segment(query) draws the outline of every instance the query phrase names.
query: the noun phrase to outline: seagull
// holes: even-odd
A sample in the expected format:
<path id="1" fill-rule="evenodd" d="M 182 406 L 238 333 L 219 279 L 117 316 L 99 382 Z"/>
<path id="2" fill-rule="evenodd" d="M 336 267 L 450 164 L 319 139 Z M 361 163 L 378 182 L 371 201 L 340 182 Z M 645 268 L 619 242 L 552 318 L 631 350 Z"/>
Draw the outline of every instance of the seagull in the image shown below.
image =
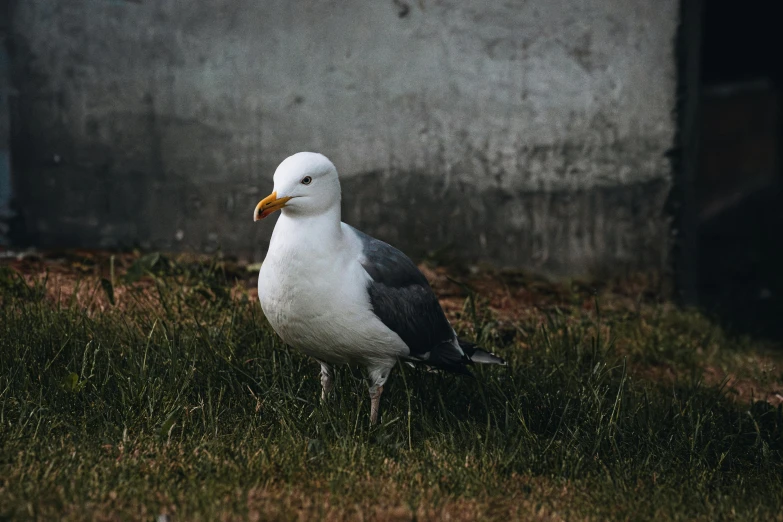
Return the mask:
<path id="1" fill-rule="evenodd" d="M 333 387 L 333 365 L 346 364 L 364 367 L 367 372 L 371 403 L 370 424 L 377 424 L 381 393 L 392 369 L 398 361 L 423 364 L 432 369 L 472 375 L 466 366 L 475 363 L 506 364 L 503 359 L 459 338 L 447 319 L 429 283 L 411 259 L 399 250 L 352 227 L 341 221 L 341 190 L 337 170 L 329 159 L 318 153 L 300 152 L 285 159 L 274 172 L 274 191 L 258 203 L 254 211 L 254 222 L 280 210 L 281 214 L 274 228 L 267 253 L 259 273 L 258 294 L 262 309 L 270 325 L 286 344 L 315 359 L 320 365 L 321 398 L 325 402 Z"/>

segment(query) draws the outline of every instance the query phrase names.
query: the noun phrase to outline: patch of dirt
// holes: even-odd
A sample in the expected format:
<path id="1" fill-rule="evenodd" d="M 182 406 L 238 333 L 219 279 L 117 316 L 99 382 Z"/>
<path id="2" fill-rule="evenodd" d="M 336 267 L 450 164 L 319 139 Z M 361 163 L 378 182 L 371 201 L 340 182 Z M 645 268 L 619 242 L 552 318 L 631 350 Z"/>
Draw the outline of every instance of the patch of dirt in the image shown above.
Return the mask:
<path id="1" fill-rule="evenodd" d="M 765 401 L 775 407 L 783 403 L 783 382 L 762 383 L 758 380 L 747 378 L 741 378 L 731 373 L 727 374 L 724 370 L 715 366 L 707 366 L 704 371 L 703 376 L 706 383 L 710 385 L 719 386 L 725 381 L 725 386 L 735 397 L 739 402 Z M 758 363 L 762 364 L 761 357 Z"/>
<path id="2" fill-rule="evenodd" d="M 729 396 L 739 403 L 749 403 L 759 401 L 764 401 L 775 407 L 783 403 L 783 381 L 753 379 L 749 377 L 738 377 L 735 373 L 729 372 L 715 365 L 708 365 L 703 370 L 701 377 L 707 386 L 723 386 L 727 391 Z M 653 364 L 644 366 L 636 365 L 631 369 L 632 374 L 647 381 L 662 383 L 669 385 L 676 383 L 680 377 L 674 367 L 668 364 Z M 765 359 L 771 365 L 770 370 L 774 372 L 779 368 L 771 359 L 759 356 L 755 356 L 761 366 Z"/>

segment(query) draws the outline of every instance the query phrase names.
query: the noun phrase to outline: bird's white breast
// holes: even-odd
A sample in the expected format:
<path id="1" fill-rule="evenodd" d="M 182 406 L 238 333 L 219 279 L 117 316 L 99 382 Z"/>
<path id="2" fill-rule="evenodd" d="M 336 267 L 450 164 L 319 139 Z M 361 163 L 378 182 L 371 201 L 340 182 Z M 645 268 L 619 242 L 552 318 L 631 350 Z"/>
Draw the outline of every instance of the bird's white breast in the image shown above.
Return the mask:
<path id="1" fill-rule="evenodd" d="M 367 290 L 369 276 L 359 262 L 361 246 L 352 235 L 339 233 L 334 237 L 282 216 L 276 226 L 268 252 L 259 274 L 258 289 L 260 303 L 269 323 L 285 342 L 311 356 L 327 362 L 366 364 L 407 355 L 408 349 L 402 340 L 382 323 L 372 311 Z"/>

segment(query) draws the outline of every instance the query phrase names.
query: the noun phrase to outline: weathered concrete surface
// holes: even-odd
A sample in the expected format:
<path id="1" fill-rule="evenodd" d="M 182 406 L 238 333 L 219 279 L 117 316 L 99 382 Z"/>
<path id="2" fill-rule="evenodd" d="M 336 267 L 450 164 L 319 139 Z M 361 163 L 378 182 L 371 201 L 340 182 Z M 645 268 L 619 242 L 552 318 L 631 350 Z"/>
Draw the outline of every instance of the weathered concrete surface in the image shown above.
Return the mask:
<path id="1" fill-rule="evenodd" d="M 507 3 L 473 3 L 454 0 L 307 2 L 239 0 L 195 1 L 17 0 L 12 11 L 14 78 L 19 95 L 14 124 L 15 184 L 27 238 L 38 245 L 118 246 L 136 244 L 149 248 L 216 248 L 260 259 L 266 248 L 272 223 L 253 224 L 251 214 L 257 200 L 269 191 L 274 168 L 285 156 L 300 150 L 321 151 L 333 160 L 344 178 L 345 220 L 415 253 L 454 244 L 468 258 L 556 273 L 579 273 L 595 269 L 663 267 L 668 250 L 669 226 L 662 207 L 670 186 L 670 166 L 664 155 L 674 141 L 676 0 L 535 0 Z"/>

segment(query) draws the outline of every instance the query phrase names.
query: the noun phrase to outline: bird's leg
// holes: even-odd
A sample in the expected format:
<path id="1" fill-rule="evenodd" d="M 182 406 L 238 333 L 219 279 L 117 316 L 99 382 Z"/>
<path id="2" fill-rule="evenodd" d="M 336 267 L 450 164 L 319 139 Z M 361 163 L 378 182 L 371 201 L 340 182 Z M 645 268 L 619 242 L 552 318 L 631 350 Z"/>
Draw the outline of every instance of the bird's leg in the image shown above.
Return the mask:
<path id="1" fill-rule="evenodd" d="M 321 367 L 320 378 L 322 389 L 321 400 L 325 402 L 333 388 L 333 374 L 332 370 L 330 366 L 323 362 L 319 361 Z"/>
<path id="2" fill-rule="evenodd" d="M 370 386 L 370 392 L 371 406 L 370 421 L 371 425 L 375 425 L 378 421 L 380 400 L 380 398 L 383 390 L 383 386 Z"/>
<path id="3" fill-rule="evenodd" d="M 383 387 L 388 377 L 391 368 L 378 368 L 369 371 L 369 393 L 371 401 L 371 406 L 370 421 L 371 425 L 377 424 L 379 415 L 380 398 L 383 391 Z"/>

